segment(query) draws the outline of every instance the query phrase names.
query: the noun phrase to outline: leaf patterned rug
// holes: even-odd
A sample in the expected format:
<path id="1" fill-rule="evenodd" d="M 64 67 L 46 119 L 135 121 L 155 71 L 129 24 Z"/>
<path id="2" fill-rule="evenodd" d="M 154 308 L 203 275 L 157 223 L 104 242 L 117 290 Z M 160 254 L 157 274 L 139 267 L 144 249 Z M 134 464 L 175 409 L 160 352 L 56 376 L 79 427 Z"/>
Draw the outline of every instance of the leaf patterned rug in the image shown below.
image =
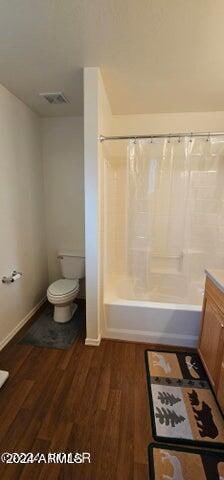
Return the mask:
<path id="1" fill-rule="evenodd" d="M 211 386 L 200 359 L 197 353 L 146 350 L 145 355 L 149 396 L 151 415 L 153 436 L 155 440 L 160 441 L 179 443 L 183 443 L 201 446 L 218 447 L 224 448 L 224 421 L 223 416 L 212 391 Z"/>
<path id="2" fill-rule="evenodd" d="M 172 446 L 155 444 L 151 444 L 148 449 L 149 461 L 150 480 L 224 480 L 224 452 L 211 451 L 204 449 L 198 449 L 186 447 Z"/>

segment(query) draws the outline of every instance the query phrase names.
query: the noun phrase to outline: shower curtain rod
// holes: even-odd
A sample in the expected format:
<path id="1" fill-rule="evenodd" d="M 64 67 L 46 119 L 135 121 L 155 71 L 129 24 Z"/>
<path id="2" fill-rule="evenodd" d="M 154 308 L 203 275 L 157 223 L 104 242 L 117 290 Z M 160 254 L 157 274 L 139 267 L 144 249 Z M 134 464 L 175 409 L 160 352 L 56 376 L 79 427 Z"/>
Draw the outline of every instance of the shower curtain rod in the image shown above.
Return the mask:
<path id="1" fill-rule="evenodd" d="M 216 133 L 210 132 L 193 132 L 185 133 L 181 132 L 183 133 L 173 133 L 159 134 L 137 135 L 112 136 L 106 136 L 100 135 L 98 138 L 99 141 L 102 142 L 109 140 L 126 140 L 145 139 L 149 139 L 168 138 L 179 138 L 188 137 L 192 138 L 197 137 L 207 137 L 208 139 L 213 136 L 224 136 L 224 132 L 214 132 Z"/>

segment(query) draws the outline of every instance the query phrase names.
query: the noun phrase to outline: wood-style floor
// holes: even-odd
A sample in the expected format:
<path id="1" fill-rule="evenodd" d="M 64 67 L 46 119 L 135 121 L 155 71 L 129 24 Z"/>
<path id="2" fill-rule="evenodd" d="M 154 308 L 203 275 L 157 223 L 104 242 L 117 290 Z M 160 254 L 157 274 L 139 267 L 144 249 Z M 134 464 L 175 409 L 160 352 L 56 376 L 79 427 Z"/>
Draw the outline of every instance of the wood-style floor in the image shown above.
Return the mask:
<path id="1" fill-rule="evenodd" d="M 68 351 L 34 347 L 17 343 L 21 333 L 0 353 L 0 368 L 10 371 L 10 378 L 0 391 L 0 452 L 91 452 L 91 464 L 57 464 L 0 465 L 0 478 L 5 480 L 12 479 L 28 480 L 32 479 L 61 480 L 144 480 L 148 479 L 147 447 L 152 439 L 150 429 L 148 400 L 144 359 L 144 351 L 147 345 L 104 340 L 99 347 L 88 347 L 84 345 L 84 331 L 80 332 L 79 337 Z"/>

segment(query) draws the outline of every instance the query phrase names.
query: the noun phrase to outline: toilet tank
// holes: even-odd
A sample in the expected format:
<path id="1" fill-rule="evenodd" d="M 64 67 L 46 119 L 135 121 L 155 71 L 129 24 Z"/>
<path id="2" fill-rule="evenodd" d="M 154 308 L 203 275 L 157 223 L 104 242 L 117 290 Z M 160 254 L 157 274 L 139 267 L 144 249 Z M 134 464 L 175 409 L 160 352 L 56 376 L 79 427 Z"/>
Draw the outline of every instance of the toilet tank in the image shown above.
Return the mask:
<path id="1" fill-rule="evenodd" d="M 58 255 L 58 257 L 60 260 L 61 271 L 63 278 L 70 279 L 79 279 L 84 278 L 85 274 L 85 258 L 82 254 L 82 253 L 74 251 L 60 251 Z"/>

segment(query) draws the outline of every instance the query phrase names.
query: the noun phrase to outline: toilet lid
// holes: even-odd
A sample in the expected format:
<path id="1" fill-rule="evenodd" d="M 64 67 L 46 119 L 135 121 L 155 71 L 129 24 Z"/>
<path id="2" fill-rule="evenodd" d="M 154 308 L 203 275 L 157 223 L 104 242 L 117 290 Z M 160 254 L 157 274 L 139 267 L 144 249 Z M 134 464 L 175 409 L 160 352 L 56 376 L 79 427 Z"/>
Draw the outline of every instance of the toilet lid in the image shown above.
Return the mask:
<path id="1" fill-rule="evenodd" d="M 48 289 L 49 293 L 52 295 L 58 296 L 67 294 L 77 289 L 79 285 L 78 280 L 72 279 L 60 279 L 51 284 Z"/>

